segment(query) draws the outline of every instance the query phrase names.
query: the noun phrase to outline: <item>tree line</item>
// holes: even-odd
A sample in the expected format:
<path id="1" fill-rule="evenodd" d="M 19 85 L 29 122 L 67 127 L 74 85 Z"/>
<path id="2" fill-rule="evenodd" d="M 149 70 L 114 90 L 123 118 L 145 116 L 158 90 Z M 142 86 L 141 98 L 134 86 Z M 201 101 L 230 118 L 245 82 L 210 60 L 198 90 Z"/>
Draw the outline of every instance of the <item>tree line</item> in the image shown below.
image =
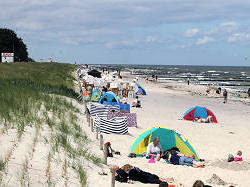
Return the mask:
<path id="1" fill-rule="evenodd" d="M 17 34 L 13 30 L 5 28 L 0 28 L 0 54 L 3 53 L 14 53 L 14 61 L 17 62 L 23 62 L 34 61 L 33 59 L 29 58 L 28 53 L 27 47 L 22 38 L 17 36 Z M 1 59 L 0 57 L 0 61 L 1 63 Z"/>

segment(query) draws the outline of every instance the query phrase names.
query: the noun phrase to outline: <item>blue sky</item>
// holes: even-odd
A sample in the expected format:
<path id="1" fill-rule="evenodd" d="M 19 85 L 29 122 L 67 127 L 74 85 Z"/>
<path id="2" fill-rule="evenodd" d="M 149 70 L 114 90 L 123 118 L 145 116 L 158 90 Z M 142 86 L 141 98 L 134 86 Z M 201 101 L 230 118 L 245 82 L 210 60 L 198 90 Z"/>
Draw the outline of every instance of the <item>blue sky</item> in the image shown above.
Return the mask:
<path id="1" fill-rule="evenodd" d="M 250 66 L 250 0 L 211 0 L 207 1 L 201 0 L 83 0 L 10 0 L 6 1 L 0 0 L 3 8 L 0 14 L 0 26 L 14 29 L 18 35 L 23 38 L 28 47 L 30 56 L 36 60 L 47 59 L 52 56 L 55 61 L 74 63 L 76 61 L 79 63 L 96 63 L 100 64 L 104 63 L 115 64 L 123 63 L 136 64 L 168 64 L 179 65 L 183 64 L 192 65 L 223 65 Z M 249 56 L 246 61 L 244 56 Z"/>

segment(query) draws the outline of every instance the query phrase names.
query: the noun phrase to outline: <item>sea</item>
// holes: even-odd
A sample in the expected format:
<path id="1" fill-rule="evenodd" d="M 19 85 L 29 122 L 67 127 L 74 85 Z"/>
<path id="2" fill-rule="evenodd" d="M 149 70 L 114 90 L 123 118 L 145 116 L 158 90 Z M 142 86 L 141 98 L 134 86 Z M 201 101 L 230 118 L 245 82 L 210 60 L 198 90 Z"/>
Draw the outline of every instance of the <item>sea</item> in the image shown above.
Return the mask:
<path id="1" fill-rule="evenodd" d="M 228 66 L 202 66 L 180 65 L 144 65 L 114 64 L 103 64 L 101 65 L 91 65 L 98 68 L 106 67 L 112 71 L 113 70 L 130 71 L 134 75 L 142 76 L 150 78 L 154 75 L 158 75 L 158 81 L 161 82 L 175 81 L 180 82 L 187 82 L 188 79 L 191 82 L 198 83 L 202 85 L 213 85 L 217 87 L 225 88 L 229 90 L 234 91 L 246 92 L 250 87 L 250 67 Z"/>

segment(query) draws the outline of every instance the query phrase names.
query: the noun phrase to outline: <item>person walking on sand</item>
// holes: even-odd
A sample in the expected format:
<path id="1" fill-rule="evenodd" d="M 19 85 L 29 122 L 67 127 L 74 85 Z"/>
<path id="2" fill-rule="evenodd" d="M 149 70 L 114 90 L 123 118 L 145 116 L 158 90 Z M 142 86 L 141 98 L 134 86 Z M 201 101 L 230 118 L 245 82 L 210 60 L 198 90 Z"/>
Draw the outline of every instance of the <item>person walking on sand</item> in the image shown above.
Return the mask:
<path id="1" fill-rule="evenodd" d="M 188 77 L 187 83 L 189 86 L 190 82 L 190 81 Z"/>
<path id="2" fill-rule="evenodd" d="M 223 103 L 227 103 L 227 98 L 228 94 L 225 88 L 223 93 L 224 101 Z"/>
<path id="3" fill-rule="evenodd" d="M 250 89 L 249 87 L 247 94 L 248 92 L 248 96 L 250 99 Z"/>

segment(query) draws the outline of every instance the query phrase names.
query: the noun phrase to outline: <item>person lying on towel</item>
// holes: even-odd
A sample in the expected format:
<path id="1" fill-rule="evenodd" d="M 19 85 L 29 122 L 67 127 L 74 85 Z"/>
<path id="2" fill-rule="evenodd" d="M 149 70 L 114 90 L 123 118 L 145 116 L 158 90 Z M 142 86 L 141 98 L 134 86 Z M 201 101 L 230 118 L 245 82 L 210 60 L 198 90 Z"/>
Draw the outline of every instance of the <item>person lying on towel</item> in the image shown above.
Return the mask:
<path id="1" fill-rule="evenodd" d="M 182 165 L 191 166 L 197 168 L 204 168 L 204 165 L 203 165 L 199 163 L 194 160 L 194 155 L 193 158 L 191 158 L 182 154 L 179 152 L 173 149 L 172 151 L 171 149 L 170 163 L 174 164 L 175 165 Z"/>
<path id="2" fill-rule="evenodd" d="M 111 167 L 110 170 L 115 170 L 115 180 L 121 182 L 128 182 L 132 180 L 133 181 L 138 181 L 142 183 L 159 184 L 163 182 L 172 182 L 175 180 L 171 177 L 172 178 L 161 178 L 154 174 L 152 174 L 148 172 L 146 172 L 136 167 L 126 164 L 120 168 L 117 166 L 116 165 Z"/>
<path id="3" fill-rule="evenodd" d="M 146 158 L 148 158 L 148 159 L 152 157 L 153 156 L 156 161 L 159 161 L 162 156 L 164 155 L 161 145 L 159 143 L 159 139 L 158 137 L 154 137 L 153 142 L 152 141 L 149 145 L 148 143 L 147 150 L 147 154 Z"/>
<path id="4" fill-rule="evenodd" d="M 205 118 L 201 118 L 197 116 L 197 117 L 194 118 L 194 121 L 200 123 L 212 123 L 213 121 L 213 120 L 212 116 L 208 116 L 205 120 Z"/>

